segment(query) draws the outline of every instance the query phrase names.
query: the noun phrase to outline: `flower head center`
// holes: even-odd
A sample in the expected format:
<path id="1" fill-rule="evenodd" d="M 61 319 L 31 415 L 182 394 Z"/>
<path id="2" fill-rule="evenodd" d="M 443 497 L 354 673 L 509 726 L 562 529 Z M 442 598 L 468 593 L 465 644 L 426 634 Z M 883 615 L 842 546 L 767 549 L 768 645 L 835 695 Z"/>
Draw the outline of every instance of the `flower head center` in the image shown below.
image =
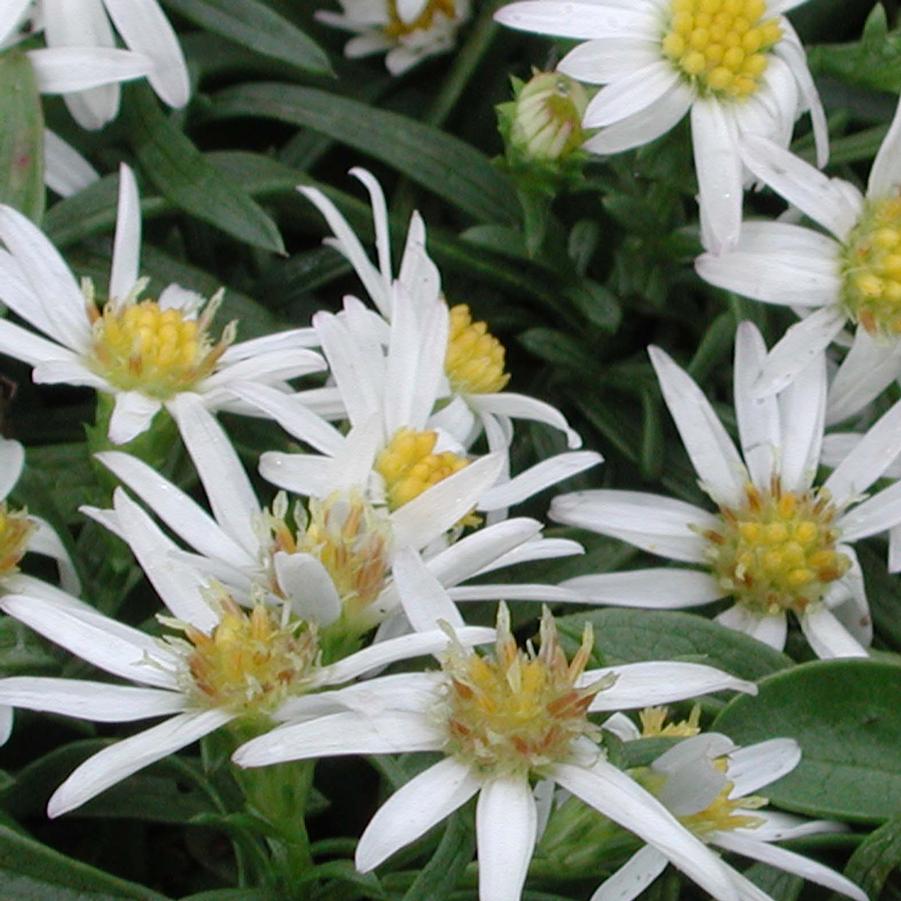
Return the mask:
<path id="1" fill-rule="evenodd" d="M 510 631 L 509 614 L 504 604 L 498 613 L 498 635 L 493 656 L 483 656 L 454 644 L 441 662 L 448 679 L 445 709 L 441 711 L 442 722 L 446 729 L 448 753 L 486 770 L 521 771 L 564 759 L 570 754 L 572 741 L 582 735 L 597 736 L 598 729 L 587 718 L 587 708 L 596 693 L 611 684 L 607 679 L 586 687 L 576 686 L 591 653 L 593 639 L 590 624 L 586 624 L 581 647 L 569 664 L 560 646 L 555 622 L 546 609 L 540 626 L 541 644 L 538 654 L 529 645 L 527 653 L 519 649 Z"/>
<path id="2" fill-rule="evenodd" d="M 438 439 L 438 433 L 430 430 L 420 431 L 402 427 L 393 437 L 376 459 L 375 468 L 384 480 L 386 497 L 389 509 L 395 510 L 417 497 L 427 489 L 466 467 L 469 463 L 466 459 L 450 451 L 435 453 L 434 449 Z"/>
<path id="3" fill-rule="evenodd" d="M 182 627 L 188 642 L 183 647 L 186 664 L 186 692 L 203 706 L 219 707 L 242 714 L 266 714 L 288 696 L 301 693 L 317 661 L 319 648 L 314 625 L 298 621 L 287 623 L 280 620 L 274 609 L 258 604 L 249 613 L 238 607 L 229 596 L 219 598 L 221 616 L 218 624 L 209 635 L 188 625 Z"/>
<path id="4" fill-rule="evenodd" d="M 848 240 L 842 257 L 843 302 L 850 317 L 861 324 L 872 335 L 901 336 L 901 195 L 868 203 L 864 213 Z"/>
<path id="5" fill-rule="evenodd" d="M 445 363 L 445 371 L 452 387 L 458 392 L 473 394 L 498 392 L 506 386 L 510 377 L 504 370 L 505 360 L 505 347 L 488 330 L 486 322 L 481 321 L 473 322 L 468 305 L 462 304 L 450 308 L 450 328 Z"/>
<path id="6" fill-rule="evenodd" d="M 29 539 L 35 528 L 35 524 L 28 516 L 26 510 L 9 510 L 5 502 L 0 502 L 0 577 L 14 573 L 17 569 L 17 565 L 26 553 Z"/>
<path id="7" fill-rule="evenodd" d="M 347 615 L 356 619 L 377 598 L 384 586 L 390 567 L 391 530 L 385 515 L 372 507 L 358 494 L 347 495 L 337 491 L 324 500 L 309 499 L 309 516 L 299 516 L 296 529 L 292 529 L 286 521 L 287 501 L 281 494 L 268 517 L 272 548 L 289 553 L 307 553 L 319 560 L 330 576 Z"/>
<path id="8" fill-rule="evenodd" d="M 735 99 L 751 96 L 758 90 L 761 78 L 768 65 L 768 52 L 784 37 L 778 18 L 765 18 L 767 7 L 765 0 L 670 0 L 671 14 L 667 30 L 662 40 L 662 52 L 700 92 Z"/>
<path id="9" fill-rule="evenodd" d="M 838 511 L 825 489 L 796 492 L 784 491 L 775 479 L 770 491 L 763 493 L 752 485 L 746 486 L 744 504 L 737 509 L 721 508 L 721 522 L 718 529 L 705 531 L 711 568 L 722 587 L 732 593 L 736 600 L 759 614 L 772 615 L 787 610 L 800 614 L 811 604 L 821 600 L 830 583 L 842 577 L 850 566 L 849 558 L 835 549 L 839 534 L 835 527 Z"/>
<path id="10" fill-rule="evenodd" d="M 93 340 L 92 353 L 94 368 L 116 387 L 123 390 L 137 390 L 162 400 L 189 389 L 212 373 L 218 360 L 234 338 L 234 326 L 228 328 L 216 344 L 208 337 L 207 328 L 218 304 L 215 298 L 200 317 L 192 317 L 175 308 L 163 308 L 155 301 L 108 303 L 100 314 L 92 304 L 89 309 L 93 323 Z"/>
<path id="11" fill-rule="evenodd" d="M 442 16 L 449 20 L 454 20 L 457 14 L 454 0 L 428 0 L 417 17 L 409 21 L 405 21 L 399 14 L 397 0 L 387 0 L 388 23 L 383 27 L 387 37 L 396 38 L 404 37 L 418 31 L 428 32 L 436 23 L 436 18 Z"/>

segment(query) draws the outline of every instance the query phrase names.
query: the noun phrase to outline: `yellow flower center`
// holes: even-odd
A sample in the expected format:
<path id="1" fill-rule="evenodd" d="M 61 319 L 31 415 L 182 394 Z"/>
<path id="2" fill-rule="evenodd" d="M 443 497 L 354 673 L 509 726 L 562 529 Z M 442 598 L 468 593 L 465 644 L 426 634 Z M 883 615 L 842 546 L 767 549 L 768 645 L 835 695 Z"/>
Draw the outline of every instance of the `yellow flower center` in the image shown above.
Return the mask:
<path id="1" fill-rule="evenodd" d="M 376 459 L 375 468 L 384 480 L 386 497 L 389 509 L 395 510 L 417 497 L 427 489 L 466 467 L 469 463 L 466 459 L 451 452 L 433 453 L 439 435 L 434 431 L 418 431 L 403 427 L 398 431 Z"/>
<path id="2" fill-rule="evenodd" d="M 699 726 L 700 706 L 695 705 L 690 712 L 688 719 L 682 721 L 667 723 L 668 709 L 664 707 L 652 707 L 643 709 L 639 714 L 642 729 L 641 734 L 643 738 L 654 737 L 692 737 L 701 731 Z"/>
<path id="3" fill-rule="evenodd" d="M 717 796 L 707 808 L 696 813 L 679 817 L 680 822 L 696 835 L 702 838 L 714 832 L 756 828 L 764 822 L 761 817 L 740 812 L 744 810 L 755 810 L 764 807 L 768 802 L 767 798 L 751 795 L 730 800 L 729 795 L 735 785 L 727 780 Z M 726 762 L 723 758 L 713 761 L 713 766 L 723 774 L 726 770 Z"/>
<path id="4" fill-rule="evenodd" d="M 35 528 L 35 524 L 28 516 L 26 510 L 9 510 L 5 502 L 0 502 L 0 577 L 16 572 L 18 564 L 27 551 L 28 540 Z"/>
<path id="5" fill-rule="evenodd" d="M 536 654 L 531 646 L 524 652 L 518 648 L 510 631 L 509 613 L 502 603 L 498 615 L 498 635 L 493 656 L 485 658 L 454 643 L 441 662 L 448 679 L 446 702 L 439 715 L 447 734 L 447 752 L 485 770 L 518 772 L 568 758 L 572 741 L 583 734 L 596 739 L 599 729 L 587 719 L 587 708 L 596 693 L 613 683 L 610 678 L 586 687 L 575 686 L 590 656 L 593 640 L 590 624 L 586 624 L 581 647 L 569 664 L 560 647 L 555 622 L 547 610 L 543 614 L 540 630 L 541 650 Z"/>
<path id="6" fill-rule="evenodd" d="M 234 337 L 234 325 L 227 328 L 219 342 L 214 344 L 207 335 L 207 328 L 218 304 L 215 297 L 200 318 L 188 318 L 178 309 L 162 309 L 156 301 L 147 300 L 119 305 L 108 303 L 100 314 L 91 304 L 89 311 L 93 324 L 93 367 L 114 386 L 123 390 L 137 390 L 162 400 L 189 389 L 213 372 L 217 362 Z"/>
<path id="7" fill-rule="evenodd" d="M 315 626 L 296 620 L 291 623 L 281 622 L 272 608 L 257 604 L 249 614 L 243 610 L 226 594 L 218 598 L 222 613 L 219 623 L 208 635 L 188 625 L 182 627 L 189 643 L 185 650 L 188 680 L 185 689 L 200 705 L 223 708 L 242 714 L 267 714 L 289 695 L 302 692 L 318 656 L 318 644 Z"/>
<path id="8" fill-rule="evenodd" d="M 834 526 L 838 512 L 827 491 L 821 489 L 803 492 L 784 492 L 777 479 L 768 493 L 762 493 L 752 485 L 746 486 L 744 503 L 739 509 L 721 508 L 721 523 L 718 529 L 705 531 L 711 568 L 722 587 L 733 594 L 736 600 L 760 614 L 772 615 L 788 609 L 800 614 L 811 604 L 821 599 L 830 583 L 842 577 L 850 566 L 849 558 L 835 550 L 839 533 Z"/>
<path id="9" fill-rule="evenodd" d="M 450 328 L 445 363 L 445 370 L 452 387 L 459 392 L 472 394 L 497 392 L 503 389 L 509 381 L 510 375 L 504 372 L 505 348 L 487 329 L 487 325 L 484 321 L 473 322 L 468 305 L 462 304 L 450 308 Z"/>
<path id="10" fill-rule="evenodd" d="M 901 196 L 869 203 L 860 221 L 850 235 L 842 259 L 843 301 L 850 317 L 873 335 L 894 336 L 901 335 Z"/>
<path id="11" fill-rule="evenodd" d="M 703 93 L 711 93 L 724 98 L 745 98 L 758 91 L 760 79 L 768 65 L 768 53 L 784 36 L 777 17 L 765 19 L 767 8 L 766 0 L 671 0 L 671 16 L 666 34 L 662 40 L 662 53 Z"/>
<path id="12" fill-rule="evenodd" d="M 400 38 L 418 31 L 428 31 L 434 26 L 436 17 L 442 16 L 452 21 L 456 16 L 455 0 L 429 0 L 417 18 L 406 23 L 398 14 L 397 0 L 387 0 L 388 22 L 384 29 L 386 35 L 392 38 Z"/>
<path id="13" fill-rule="evenodd" d="M 352 619 L 359 617 L 381 592 L 390 568 L 390 528 L 385 517 L 368 504 L 360 496 L 335 493 L 324 500 L 309 499 L 309 519 L 299 521 L 296 533 L 286 523 L 287 503 L 282 494 L 269 520 L 274 549 L 292 553 L 307 553 L 317 558 L 328 572 L 342 601 L 346 615 Z"/>

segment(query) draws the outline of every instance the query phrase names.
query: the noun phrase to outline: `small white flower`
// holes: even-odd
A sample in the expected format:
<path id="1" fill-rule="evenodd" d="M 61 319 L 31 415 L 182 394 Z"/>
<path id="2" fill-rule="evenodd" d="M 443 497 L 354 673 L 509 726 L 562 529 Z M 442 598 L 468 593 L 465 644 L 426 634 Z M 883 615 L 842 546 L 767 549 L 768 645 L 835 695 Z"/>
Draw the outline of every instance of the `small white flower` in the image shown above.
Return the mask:
<path id="1" fill-rule="evenodd" d="M 335 490 L 322 501 L 310 500 L 307 516 L 291 516 L 286 497 L 278 498 L 271 511 L 263 509 L 237 455 L 221 426 L 193 394 L 179 397 L 170 407 L 210 503 L 212 515 L 150 466 L 122 452 L 103 452 L 96 456 L 150 507 L 155 514 L 197 554 L 186 554 L 161 534 L 159 539 L 171 553 L 226 585 L 238 602 L 246 605 L 264 591 L 274 603 L 285 599 L 297 615 L 328 627 L 343 617 L 341 626 L 355 634 L 365 632 L 399 611 L 399 600 L 390 573 L 400 551 L 428 547 L 458 520 L 458 509 L 471 509 L 492 475 L 460 487 L 461 505 L 448 513 L 421 505 L 412 519 L 371 506 L 359 492 Z M 519 517 L 481 529 L 428 558 L 427 567 L 456 600 L 528 599 L 577 602 L 582 598 L 574 592 L 540 584 L 462 584 L 469 579 L 515 563 L 581 553 L 579 544 L 563 539 L 543 539 L 538 521 Z M 118 533 L 122 531 L 113 511 L 81 508 Z"/>
<path id="2" fill-rule="evenodd" d="M 172 284 L 155 300 L 140 300 L 147 281 L 138 277 L 141 223 L 138 191 L 131 171 L 124 165 L 120 171 L 119 207 L 108 294 L 101 312 L 95 304 L 92 285 L 87 281 L 81 290 L 61 256 L 40 230 L 13 208 L 0 205 L 0 238 L 8 250 L 0 252 L 0 299 L 18 315 L 49 337 L 44 338 L 5 319 L 0 322 L 0 352 L 32 364 L 35 382 L 86 385 L 115 396 L 115 407 L 109 423 L 109 439 L 117 444 L 128 442 L 148 428 L 154 415 L 183 393 L 196 393 L 209 408 L 248 412 L 227 389 L 235 384 L 264 383 L 289 391 L 284 380 L 325 368 L 321 356 L 304 348 L 311 341 L 310 329 L 291 330 L 233 345 L 236 323 L 227 326 L 218 342 L 209 335 L 211 321 L 222 295 L 222 291 L 205 306 L 202 296 Z"/>
<path id="3" fill-rule="evenodd" d="M 764 135 L 787 148 L 797 116 L 809 109 L 813 122 L 820 166 L 826 164 L 828 133 L 822 108 L 799 38 L 783 14 L 805 0 L 633 0 L 527 0 L 506 5 L 495 15 L 498 21 L 513 28 L 572 39 L 588 39 L 563 58 L 558 70 L 578 80 L 603 86 L 587 107 L 583 126 L 601 130 L 583 146 L 598 154 L 612 154 L 652 142 L 690 113 L 699 192 L 702 237 L 705 247 L 715 253 L 734 245 L 740 234 L 743 186 L 750 181 L 742 149 L 749 135 Z"/>
<path id="4" fill-rule="evenodd" d="M 686 739 L 659 757 L 645 773 L 635 774 L 683 825 L 705 842 L 796 875 L 860 901 L 867 901 L 867 896 L 859 887 L 828 867 L 771 843 L 816 834 L 845 831 L 843 824 L 829 821 L 811 821 L 763 808 L 768 799 L 751 794 L 791 772 L 801 760 L 800 748 L 794 740 L 779 738 L 742 748 L 735 745 L 724 735 L 709 733 Z M 655 880 L 669 863 L 664 855 L 648 844 L 599 887 L 590 901 L 630 901 Z M 739 896 L 753 901 L 763 901 L 770 898 L 733 867 L 723 864 Z"/>
<path id="5" fill-rule="evenodd" d="M 569 664 L 558 643 L 556 625 L 546 610 L 542 619 L 540 651 L 520 652 L 510 632 L 508 612 L 500 605 L 495 653 L 489 656 L 475 655 L 455 642 L 440 658 L 440 672 L 393 675 L 327 694 L 328 707 L 300 698 L 292 705 L 294 714 L 307 719 L 280 727 L 238 749 L 233 759 L 244 767 L 327 755 L 402 753 L 414 751 L 444 752 L 444 758 L 404 785 L 377 812 L 359 841 L 355 859 L 358 870 L 370 871 L 478 794 L 476 820 L 479 866 L 479 897 L 485 901 L 515 901 L 520 898 L 537 835 L 538 814 L 529 776 L 555 782 L 660 850 L 665 856 L 718 899 L 737 898 L 723 865 L 643 788 L 605 760 L 598 742 L 598 728 L 587 719 L 588 712 L 633 707 L 725 689 L 754 692 L 756 687 L 710 667 L 693 664 L 652 662 L 585 671 L 593 640 L 587 627 L 581 648 Z M 406 606 L 415 606 L 419 587 L 414 569 L 396 575 Z M 438 589 L 431 593 L 435 616 L 456 616 L 451 600 Z"/>
<path id="6" fill-rule="evenodd" d="M 795 614 L 813 650 L 821 657 L 864 656 L 873 634 L 862 574 L 851 543 L 901 524 L 901 483 L 864 500 L 866 491 L 892 463 L 901 448 L 901 401 L 881 418 L 820 487 L 813 484 L 820 458 L 826 397 L 825 359 L 821 352 L 779 396 L 759 397 L 753 392 L 767 353 L 759 331 L 747 321 L 738 327 L 735 361 L 735 407 L 743 455 L 739 454 L 701 389 L 662 350 L 649 350 L 667 404 L 703 489 L 720 509 L 715 513 L 667 497 L 630 491 L 596 490 L 556 497 L 550 512 L 551 519 L 622 539 L 646 551 L 703 569 L 651 569 L 576 577 L 562 584 L 580 590 L 594 603 L 653 608 L 696 607 L 729 595 L 736 602 L 716 620 L 780 649 L 785 645 L 788 612 Z"/>
<path id="7" fill-rule="evenodd" d="M 127 541 L 173 618 L 161 618 L 162 623 L 181 633 L 158 639 L 107 617 L 70 597 L 49 596 L 24 585 L 22 593 L 0 598 L 0 609 L 104 671 L 138 684 L 125 686 L 96 681 L 18 676 L 0 680 L 0 703 L 102 722 L 129 722 L 175 714 L 165 721 L 102 750 L 77 767 L 49 800 L 48 815 L 56 816 L 76 808 L 115 783 L 229 723 L 246 716 L 278 720 L 305 693 L 342 683 L 394 662 L 443 650 L 449 641 L 438 629 L 388 640 L 331 663 L 321 661 L 316 610 L 304 620 L 291 617 L 288 610 L 257 604 L 250 613 L 244 612 L 221 586 L 207 584 L 194 570 L 167 553 L 166 539 L 146 514 L 119 489 L 115 498 L 115 521 L 122 538 Z M 463 644 L 492 641 L 494 630 L 474 627 L 463 629 Z"/>
<path id="8" fill-rule="evenodd" d="M 401 75 L 426 57 L 450 51 L 455 43 L 458 30 L 470 17 L 470 0 L 338 0 L 342 9 L 341 14 L 320 9 L 316 14 L 316 19 L 356 35 L 345 46 L 345 57 L 356 58 L 386 52 L 386 67 L 392 75 Z"/>
<path id="9" fill-rule="evenodd" d="M 747 163 L 757 176 L 832 236 L 797 225 L 778 222 L 746 222 L 736 250 L 718 258 L 705 254 L 696 261 L 697 272 L 708 282 L 757 300 L 799 308 L 805 318 L 790 329 L 771 352 L 756 390 L 764 394 L 778 390 L 798 374 L 808 360 L 830 345 L 845 325 L 857 325 L 853 343 L 831 386 L 826 421 L 837 422 L 850 416 L 872 400 L 901 373 L 901 152 L 901 104 L 873 163 L 865 196 L 848 181 L 827 178 L 809 165 L 764 139 L 749 139 Z"/>

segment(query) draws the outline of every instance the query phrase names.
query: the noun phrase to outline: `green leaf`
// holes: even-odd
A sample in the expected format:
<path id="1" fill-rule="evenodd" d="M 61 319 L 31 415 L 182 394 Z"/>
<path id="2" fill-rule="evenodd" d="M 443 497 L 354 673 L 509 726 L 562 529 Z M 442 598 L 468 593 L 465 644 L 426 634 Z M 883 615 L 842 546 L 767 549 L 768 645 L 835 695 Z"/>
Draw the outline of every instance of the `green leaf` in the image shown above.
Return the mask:
<path id="1" fill-rule="evenodd" d="M 783 871 L 771 866 L 758 862 L 749 867 L 744 873 L 747 878 L 770 896 L 775 901 L 796 901 L 804 886 L 804 880 L 799 876 Z"/>
<path id="2" fill-rule="evenodd" d="M 856 550 L 861 567 L 864 574 L 868 601 L 875 628 L 880 638 L 897 649 L 901 649 L 901 586 L 899 586 L 897 576 L 887 571 L 884 553 L 878 555 L 868 545 L 858 545 Z"/>
<path id="3" fill-rule="evenodd" d="M 248 116 L 270 118 L 296 126 L 311 128 L 397 169 L 413 181 L 479 221 L 511 223 L 519 219 L 518 203 L 512 187 L 484 155 L 467 143 L 434 127 L 423 124 L 397 113 L 373 107 L 355 100 L 320 90 L 279 83 L 250 83 L 227 89 L 213 96 L 210 115 L 216 119 Z"/>
<path id="4" fill-rule="evenodd" d="M 269 7 L 257 0 L 166 0 L 167 5 L 186 18 L 208 31 L 232 40 L 239 46 L 287 63 L 307 72 L 318 75 L 333 74 L 327 55 L 311 38 Z"/>
<path id="5" fill-rule="evenodd" d="M 44 158 L 44 125 L 41 103 L 33 68 L 27 56 L 15 49 L 0 53 L 0 177 L 0 202 L 12 206 L 39 224 L 43 215 L 45 198 L 43 162 Z"/>
<path id="6" fill-rule="evenodd" d="M 618 329 L 622 320 L 622 309 L 618 300 L 607 288 L 591 279 L 584 278 L 568 289 L 565 295 L 588 321 L 593 325 L 607 333 L 615 333 Z"/>
<path id="7" fill-rule="evenodd" d="M 46 645 L 29 629 L 17 620 L 5 616 L 0 618 L 0 674 L 4 677 L 21 675 L 56 674 L 59 670 L 59 661 L 48 649 Z"/>
<path id="8" fill-rule="evenodd" d="M 757 697 L 743 696 L 733 699 L 718 716 L 713 727 L 744 745 L 779 736 L 795 738 L 804 753 L 799 767 L 765 790 L 773 804 L 807 815 L 860 822 L 879 822 L 897 813 L 897 800 L 901 795 L 901 722 L 897 715 L 897 701 L 901 687 L 901 666 L 862 659 L 843 659 L 807 663 L 761 680 Z"/>
<path id="9" fill-rule="evenodd" d="M 149 88 L 143 85 L 131 85 L 123 108 L 129 129 L 130 138 L 143 170 L 160 192 L 179 208 L 225 232 L 240 241 L 265 250 L 284 253 L 284 245 L 275 223 L 255 202 L 240 183 L 231 180 L 209 162 L 160 109 L 158 103 Z"/>
<path id="10" fill-rule="evenodd" d="M 845 875 L 860 886 L 870 898 L 874 899 L 879 897 L 891 874 L 901 866 L 901 814 L 897 814 L 866 838 L 858 847 L 849 860 L 845 870 Z"/>
<path id="11" fill-rule="evenodd" d="M 5 826 L 0 824 L 0 897 L 20 901 L 110 901 L 114 899 L 133 898 L 142 901 L 166 901 L 165 897 L 145 887 L 116 877 L 59 853 Z"/>

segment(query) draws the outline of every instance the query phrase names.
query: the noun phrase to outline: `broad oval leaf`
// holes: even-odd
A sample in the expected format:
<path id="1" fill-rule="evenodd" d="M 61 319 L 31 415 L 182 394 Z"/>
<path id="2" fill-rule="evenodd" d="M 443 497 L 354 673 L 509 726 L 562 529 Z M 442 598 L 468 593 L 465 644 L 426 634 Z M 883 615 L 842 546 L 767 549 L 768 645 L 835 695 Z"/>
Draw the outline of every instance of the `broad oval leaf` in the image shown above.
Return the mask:
<path id="1" fill-rule="evenodd" d="M 807 663 L 761 680 L 757 697 L 745 696 L 735 697 L 718 716 L 712 727 L 745 745 L 775 737 L 792 737 L 800 743 L 804 755 L 797 769 L 766 788 L 766 795 L 778 806 L 807 815 L 861 822 L 880 822 L 896 813 L 901 790 L 901 722 L 897 715 L 901 686 L 901 665 L 862 659 L 843 659 Z"/>

